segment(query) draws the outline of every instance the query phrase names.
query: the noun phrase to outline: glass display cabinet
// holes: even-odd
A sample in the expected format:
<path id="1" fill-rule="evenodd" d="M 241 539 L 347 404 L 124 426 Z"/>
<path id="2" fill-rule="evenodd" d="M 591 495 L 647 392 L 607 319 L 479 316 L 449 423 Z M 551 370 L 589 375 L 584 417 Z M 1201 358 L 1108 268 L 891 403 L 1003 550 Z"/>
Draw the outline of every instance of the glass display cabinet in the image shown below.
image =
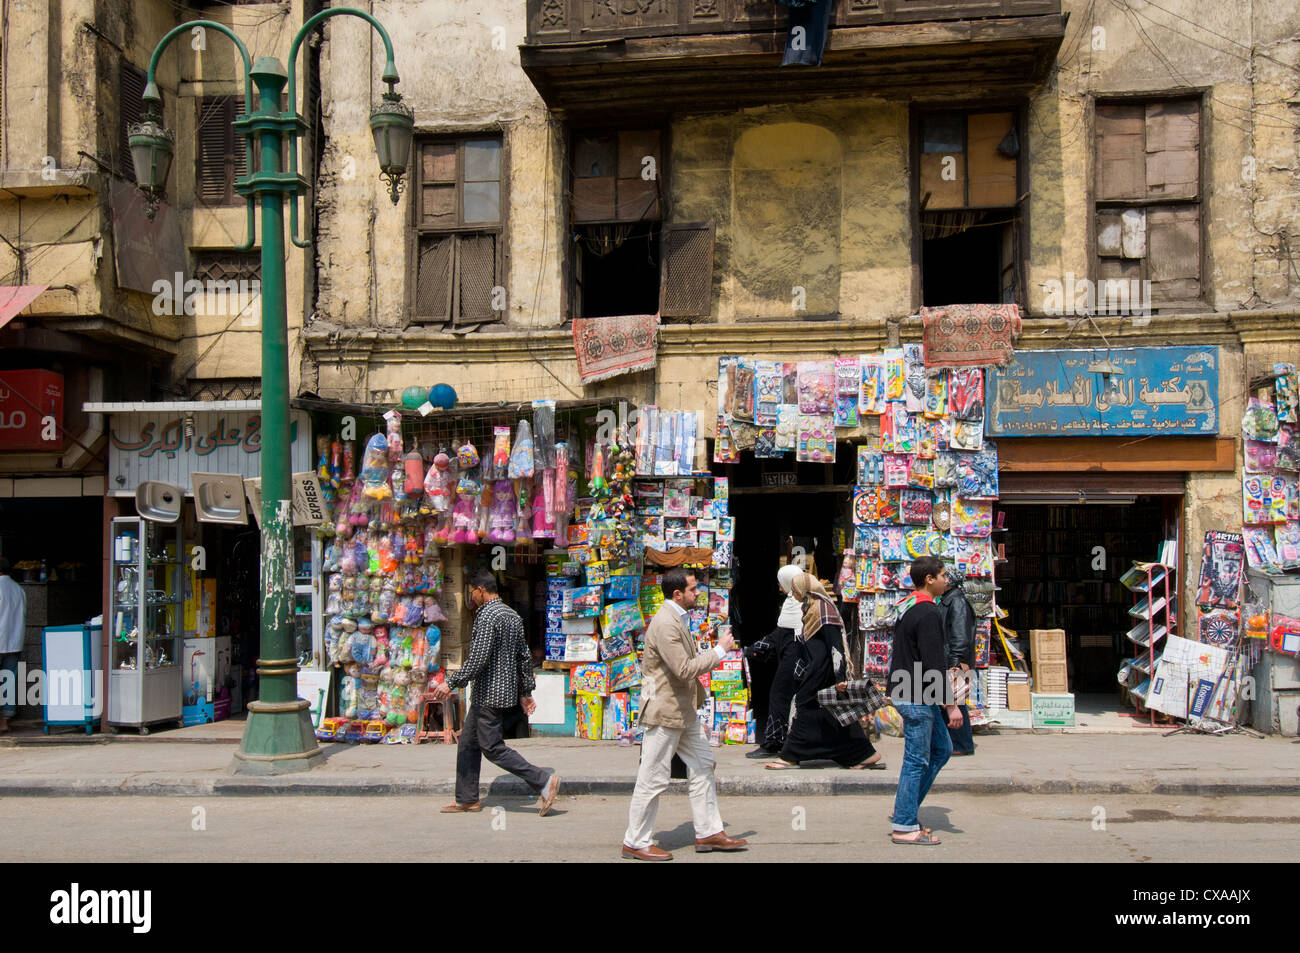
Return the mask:
<path id="1" fill-rule="evenodd" d="M 112 727 L 135 727 L 147 735 L 150 726 L 171 721 L 179 727 L 182 715 L 181 642 L 183 631 L 184 580 L 181 526 L 122 516 L 111 521 L 111 576 L 108 622 L 111 627 L 107 722 Z"/>

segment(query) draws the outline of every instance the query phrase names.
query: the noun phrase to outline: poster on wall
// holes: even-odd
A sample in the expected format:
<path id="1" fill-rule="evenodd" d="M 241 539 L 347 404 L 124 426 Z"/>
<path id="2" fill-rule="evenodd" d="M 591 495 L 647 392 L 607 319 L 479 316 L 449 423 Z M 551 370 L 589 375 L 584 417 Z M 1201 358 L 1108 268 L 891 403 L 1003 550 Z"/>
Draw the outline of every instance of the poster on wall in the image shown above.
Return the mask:
<path id="1" fill-rule="evenodd" d="M 1233 609 L 1238 607 L 1239 586 L 1245 556 L 1244 541 L 1241 534 L 1217 531 L 1206 532 L 1196 602 L 1200 606 Z"/>

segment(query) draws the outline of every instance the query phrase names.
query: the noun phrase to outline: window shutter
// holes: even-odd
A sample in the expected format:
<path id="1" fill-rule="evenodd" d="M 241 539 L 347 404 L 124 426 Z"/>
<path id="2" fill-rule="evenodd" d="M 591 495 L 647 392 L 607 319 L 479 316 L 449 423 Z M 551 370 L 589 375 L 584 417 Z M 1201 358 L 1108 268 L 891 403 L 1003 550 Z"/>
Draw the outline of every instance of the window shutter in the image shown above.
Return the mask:
<path id="1" fill-rule="evenodd" d="M 616 218 L 615 198 L 618 145 L 615 136 L 580 136 L 575 138 L 574 157 L 573 208 L 572 217 L 573 223 L 606 222 Z"/>
<path id="2" fill-rule="evenodd" d="M 1148 278 L 1152 281 L 1151 296 L 1154 303 L 1196 300 L 1200 295 L 1200 226 L 1198 206 L 1183 206 L 1165 207 L 1157 206 L 1146 209 Z"/>
<path id="3" fill-rule="evenodd" d="M 205 97 L 198 100 L 196 192 L 200 203 L 207 205 L 222 205 L 229 201 L 230 144 L 231 130 L 229 124 L 232 117 L 227 107 L 229 102 L 228 97 Z"/>
<path id="4" fill-rule="evenodd" d="M 430 320 L 445 320 L 450 316 L 453 285 L 452 280 L 455 236 L 429 236 L 420 241 L 417 269 L 417 281 L 415 307 L 417 317 Z"/>
<path id="5" fill-rule="evenodd" d="M 1199 104 L 1194 101 L 1148 103 L 1146 110 L 1146 190 L 1151 197 L 1196 199 L 1198 193 L 1199 171 Z"/>
<path id="6" fill-rule="evenodd" d="M 666 226 L 663 233 L 660 300 L 660 315 L 666 318 L 708 317 L 711 311 L 714 240 L 714 223 Z"/>
<path id="7" fill-rule="evenodd" d="M 622 222 L 657 221 L 662 217 L 658 199 L 662 163 L 659 130 L 654 130 L 619 132 L 618 140 L 616 218 Z M 648 167 L 647 158 L 652 159 L 654 176 L 648 179 L 643 177 Z"/>
<path id="8" fill-rule="evenodd" d="M 1145 159 L 1145 105 L 1105 104 L 1096 107 L 1096 131 L 1098 155 L 1097 174 L 1097 201 L 1145 198 L 1147 193 Z"/>
<path id="9" fill-rule="evenodd" d="M 492 310 L 492 290 L 496 284 L 496 237 L 491 234 L 466 234 L 459 238 L 457 250 L 457 266 L 459 317 L 456 323 L 461 324 L 496 320 L 500 315 Z"/>
<path id="10" fill-rule="evenodd" d="M 147 75 L 123 59 L 119 65 L 119 151 L 118 163 L 119 171 L 130 181 L 135 183 L 136 179 L 130 150 L 128 128 L 129 124 L 141 122 L 143 118 L 143 104 L 142 99 Z"/>

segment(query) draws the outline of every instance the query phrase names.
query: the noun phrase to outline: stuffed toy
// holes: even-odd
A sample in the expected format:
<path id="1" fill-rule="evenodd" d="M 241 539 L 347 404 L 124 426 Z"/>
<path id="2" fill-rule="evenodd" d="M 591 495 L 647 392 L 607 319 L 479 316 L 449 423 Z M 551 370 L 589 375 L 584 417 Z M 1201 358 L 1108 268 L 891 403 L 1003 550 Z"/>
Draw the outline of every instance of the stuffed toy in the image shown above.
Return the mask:
<path id="1" fill-rule="evenodd" d="M 455 482 L 450 469 L 450 459 L 444 451 L 439 451 L 424 478 L 423 497 L 420 512 L 422 516 L 445 512 L 451 508 Z"/>
<path id="2" fill-rule="evenodd" d="M 361 476 L 364 487 L 364 494 L 368 499 L 383 500 L 391 498 L 392 490 L 388 482 L 390 472 L 387 457 L 388 442 L 383 435 L 377 433 L 368 439 L 365 451 Z"/>

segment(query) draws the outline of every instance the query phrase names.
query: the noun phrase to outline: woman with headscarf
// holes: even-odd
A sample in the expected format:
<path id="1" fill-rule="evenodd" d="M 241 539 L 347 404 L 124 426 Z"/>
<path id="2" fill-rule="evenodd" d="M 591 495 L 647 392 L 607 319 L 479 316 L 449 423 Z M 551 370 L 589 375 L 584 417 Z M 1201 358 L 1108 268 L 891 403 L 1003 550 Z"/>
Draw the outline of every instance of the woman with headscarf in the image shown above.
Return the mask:
<path id="1" fill-rule="evenodd" d="M 796 634 L 802 627 L 802 606 L 790 594 L 791 582 L 804 571 L 795 565 L 786 565 L 777 570 L 777 583 L 785 596 L 774 630 L 744 650 L 746 658 L 752 660 L 775 661 L 776 669 L 769 692 L 767 714 L 759 742 L 759 747 L 745 756 L 752 759 L 769 758 L 778 754 L 785 742 L 791 717 L 794 691 L 793 671 L 795 663 Z"/>
<path id="2" fill-rule="evenodd" d="M 832 714 L 821 707 L 816 699 L 818 691 L 857 676 L 844 648 L 844 622 L 824 586 L 809 573 L 802 573 L 791 582 L 791 594 L 802 606 L 801 630 L 796 640 L 794 673 L 796 714 L 778 761 L 767 763 L 768 769 L 787 769 L 811 760 L 831 760 L 846 768 L 883 768 L 880 758 L 859 724 L 841 725 Z"/>

